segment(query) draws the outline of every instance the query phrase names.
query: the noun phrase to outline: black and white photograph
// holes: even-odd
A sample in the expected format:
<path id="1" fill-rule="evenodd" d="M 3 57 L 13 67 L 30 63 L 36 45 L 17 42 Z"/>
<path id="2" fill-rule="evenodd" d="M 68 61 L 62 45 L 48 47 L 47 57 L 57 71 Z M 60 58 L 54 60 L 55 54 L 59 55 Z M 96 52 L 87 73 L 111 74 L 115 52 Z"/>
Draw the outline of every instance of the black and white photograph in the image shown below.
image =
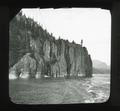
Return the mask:
<path id="1" fill-rule="evenodd" d="M 10 101 L 16 104 L 30 104 L 34 105 L 43 104 L 62 104 L 101 103 L 107 102 L 110 96 L 111 73 L 110 75 L 111 51 L 111 15 L 109 10 L 98 8 L 76 8 L 60 8 L 56 9 L 52 8 L 24 8 L 20 10 L 9 23 L 9 72 L 8 76 L 9 80 L 9 93 Z"/>

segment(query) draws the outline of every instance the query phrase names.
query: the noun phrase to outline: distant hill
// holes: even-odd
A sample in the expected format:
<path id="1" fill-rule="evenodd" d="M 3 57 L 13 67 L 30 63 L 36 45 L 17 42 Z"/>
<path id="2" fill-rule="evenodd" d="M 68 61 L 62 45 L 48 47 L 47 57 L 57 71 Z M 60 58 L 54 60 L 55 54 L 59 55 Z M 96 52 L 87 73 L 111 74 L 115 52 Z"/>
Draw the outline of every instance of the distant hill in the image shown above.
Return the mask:
<path id="1" fill-rule="evenodd" d="M 106 63 L 99 60 L 95 60 L 91 61 L 93 62 L 93 73 L 96 74 L 105 74 L 110 73 L 110 66 L 106 64 Z"/>

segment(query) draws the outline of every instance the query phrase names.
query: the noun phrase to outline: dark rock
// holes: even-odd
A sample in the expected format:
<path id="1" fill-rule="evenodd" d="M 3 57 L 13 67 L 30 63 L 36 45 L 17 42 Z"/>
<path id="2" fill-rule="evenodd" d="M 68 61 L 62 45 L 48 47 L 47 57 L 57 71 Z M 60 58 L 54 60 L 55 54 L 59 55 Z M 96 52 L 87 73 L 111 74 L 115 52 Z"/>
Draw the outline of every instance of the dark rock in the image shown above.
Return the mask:
<path id="1" fill-rule="evenodd" d="M 68 40 L 59 39 L 57 40 L 56 41 L 52 34 L 50 34 L 35 22 L 31 19 L 27 19 L 24 15 L 24 17 L 18 17 L 23 15 L 20 15 L 10 23 L 10 49 L 9 58 L 10 56 L 9 65 L 10 69 L 9 76 L 11 78 L 19 78 L 19 77 L 23 78 L 36 77 L 34 78 L 51 77 L 65 77 L 69 78 L 72 76 L 76 77 L 79 76 L 91 77 L 93 68 L 92 67 L 92 61 L 90 56 L 88 53 L 87 49 L 80 44 L 76 44 L 75 42 L 70 43 Z"/>
<path id="2" fill-rule="evenodd" d="M 23 58 L 14 65 L 10 72 L 10 74 L 11 78 L 13 75 L 14 77 L 12 78 L 19 78 L 17 77 L 26 78 L 31 77 L 40 78 L 46 76 L 44 75 L 51 77 L 65 77 L 65 75 L 68 79 L 71 76 L 82 76 L 91 77 L 92 75 L 92 63 L 90 55 L 88 53 L 86 48 L 85 47 L 81 47 L 81 45 L 75 44 L 70 43 L 63 40 L 59 41 L 61 42 L 61 46 L 57 43 L 47 40 L 44 41 L 43 46 L 40 43 L 39 39 L 37 40 L 31 39 L 30 41 L 30 45 L 32 52 L 32 54 L 27 53 L 27 54 L 23 56 Z M 11 74 L 12 73 L 14 74 L 11 75 Z"/>

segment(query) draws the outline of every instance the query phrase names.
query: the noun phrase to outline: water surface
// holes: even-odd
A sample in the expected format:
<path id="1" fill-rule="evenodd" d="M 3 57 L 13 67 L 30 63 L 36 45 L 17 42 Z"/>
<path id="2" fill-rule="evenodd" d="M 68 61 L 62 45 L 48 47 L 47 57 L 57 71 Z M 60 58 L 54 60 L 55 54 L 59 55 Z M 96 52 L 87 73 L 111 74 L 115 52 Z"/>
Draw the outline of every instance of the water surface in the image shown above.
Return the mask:
<path id="1" fill-rule="evenodd" d="M 39 79 L 21 80 L 23 79 L 11 80 L 9 82 L 9 94 L 11 101 L 17 104 L 68 104 L 73 103 L 71 104 L 82 103 L 100 103 L 105 102 L 109 99 L 110 91 L 110 74 L 93 74 L 93 77 L 91 78 L 86 78 L 68 79 L 63 78 L 51 79 L 45 79 L 43 80 Z"/>

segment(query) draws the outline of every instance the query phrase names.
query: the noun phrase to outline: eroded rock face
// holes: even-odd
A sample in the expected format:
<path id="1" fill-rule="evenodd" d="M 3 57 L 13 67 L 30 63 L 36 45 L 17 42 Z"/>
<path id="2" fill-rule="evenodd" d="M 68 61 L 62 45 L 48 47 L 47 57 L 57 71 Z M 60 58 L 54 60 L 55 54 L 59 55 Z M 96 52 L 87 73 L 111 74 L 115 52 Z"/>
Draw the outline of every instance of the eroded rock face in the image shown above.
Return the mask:
<path id="1" fill-rule="evenodd" d="M 59 77 L 60 77 L 60 68 L 58 63 L 56 61 L 56 63 L 51 65 L 51 71 L 52 77 L 56 77 L 54 78 Z"/>
<path id="2" fill-rule="evenodd" d="M 43 47 L 44 57 L 45 61 L 50 61 L 50 43 L 47 39 L 44 43 Z"/>
<path id="3" fill-rule="evenodd" d="M 46 76 L 49 77 L 63 77 L 67 76 L 68 78 L 71 76 L 82 76 L 91 77 L 92 75 L 92 61 L 90 56 L 88 53 L 87 49 L 78 44 L 72 43 L 69 42 L 61 39 L 57 40 L 48 39 L 42 40 L 40 38 L 34 39 L 31 36 L 30 39 L 30 49 L 31 49 L 30 53 L 26 53 L 10 70 L 9 74 L 9 78 L 12 79 L 22 78 L 25 79 L 32 77 L 33 78 L 41 78 Z"/>
<path id="4" fill-rule="evenodd" d="M 39 53 L 34 53 L 34 57 L 36 61 L 36 73 L 35 77 L 37 78 L 41 78 L 44 74 L 44 72 L 45 68 L 44 70 L 45 63 L 43 57 L 38 54 Z"/>
<path id="5" fill-rule="evenodd" d="M 63 77 L 67 76 L 68 78 L 71 76 L 82 76 L 91 77 L 92 75 L 92 61 L 90 56 L 86 48 L 81 46 L 81 45 L 70 43 L 63 40 L 60 40 L 56 42 L 54 40 L 54 42 L 47 40 L 44 41 L 44 43 L 41 44 L 38 38 L 38 40 L 31 39 L 30 45 L 32 52 L 33 53 L 28 53 L 23 56 L 24 57 L 19 60 L 10 70 L 9 78 L 12 79 L 20 78 L 24 78 L 24 79 L 32 77 L 33 78 L 41 78 L 46 76 L 49 77 Z M 43 46 L 41 45 L 43 44 Z"/>
<path id="6" fill-rule="evenodd" d="M 10 28 L 9 57 L 9 69 L 10 67 L 9 76 L 10 79 L 23 78 L 28 78 L 32 77 L 32 78 L 53 77 L 63 77 L 67 76 L 68 78 L 71 76 L 82 76 L 91 77 L 92 75 L 92 61 L 90 56 L 86 48 L 87 47 L 82 47 L 82 42 L 80 46 L 80 44 L 76 44 L 74 41 L 71 43 L 67 40 L 60 39 L 56 40 L 54 36 L 45 30 L 38 24 L 31 19 L 27 18 L 22 13 L 17 16 L 14 19 L 10 24 Z"/>
<path id="7" fill-rule="evenodd" d="M 19 77 L 21 78 L 28 79 L 30 77 L 34 77 L 36 72 L 35 73 L 36 69 L 36 63 L 35 58 L 34 60 L 31 56 L 30 58 L 30 53 L 27 53 L 27 54 L 23 56 L 24 57 L 19 60 L 21 61 L 17 61 L 19 62 L 15 64 L 10 70 L 9 75 L 9 79 L 13 79 L 11 78 L 15 79 Z"/>

